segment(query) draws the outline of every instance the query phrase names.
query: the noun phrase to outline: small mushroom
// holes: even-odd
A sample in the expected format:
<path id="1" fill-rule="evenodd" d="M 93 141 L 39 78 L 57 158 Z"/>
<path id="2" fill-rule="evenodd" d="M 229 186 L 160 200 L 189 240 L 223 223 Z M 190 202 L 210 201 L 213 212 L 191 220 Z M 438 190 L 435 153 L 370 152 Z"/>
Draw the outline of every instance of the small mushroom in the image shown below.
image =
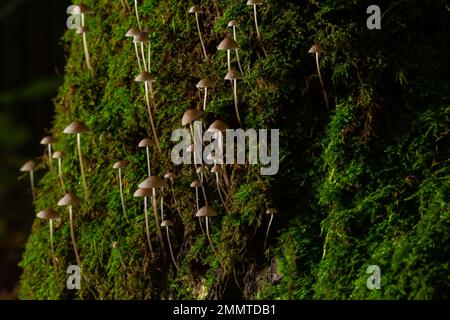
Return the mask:
<path id="1" fill-rule="evenodd" d="M 258 25 L 257 12 L 257 7 L 258 5 L 262 5 L 262 1 L 258 0 L 248 0 L 246 5 L 253 6 L 254 12 L 254 18 L 257 35 L 257 37 L 259 41 L 261 44 L 262 45 L 262 42 L 260 33 Z M 264 50 L 265 55 L 267 55 L 263 46 L 262 46 L 263 52 Z"/>
<path id="2" fill-rule="evenodd" d="M 201 33 L 199 21 L 198 14 L 201 13 L 201 9 L 199 5 L 194 5 L 189 9 L 189 13 L 194 14 L 195 14 L 197 28 L 204 56 L 205 60 L 205 62 L 208 62 L 208 58 L 205 46 L 203 40 L 202 34 Z"/>
<path id="3" fill-rule="evenodd" d="M 170 239 L 169 232 L 169 227 L 173 227 L 174 223 L 170 220 L 165 220 L 161 222 L 161 227 L 166 228 L 166 233 L 169 246 L 169 248 L 172 260 L 178 272 L 179 269 L 174 256 Z"/>
<path id="4" fill-rule="evenodd" d="M 212 87 L 214 83 L 207 78 L 204 78 L 199 81 L 196 86 L 199 89 L 204 89 L 204 94 L 203 111 L 207 110 L 206 109 L 208 93 L 208 88 Z"/>
<path id="5" fill-rule="evenodd" d="M 191 188 L 195 188 L 196 200 L 196 211 L 197 213 L 200 208 L 199 201 L 198 189 L 203 187 L 202 183 L 201 183 L 198 181 L 193 181 L 190 185 Z M 201 217 L 198 217 L 198 218 L 202 233 L 205 234 L 204 231 L 202 223 Z M 206 201 L 206 197 L 205 195 L 205 199 Z M 206 203 L 207 205 L 207 202 Z"/>
<path id="6" fill-rule="evenodd" d="M 225 197 L 226 195 L 226 194 L 221 185 L 220 182 L 219 174 L 222 173 L 222 169 L 220 165 L 216 164 L 212 167 L 211 172 L 212 173 L 214 173 L 216 177 L 216 182 L 218 193 L 222 203 L 227 210 L 227 208 L 226 203 L 223 196 L 222 197 L 222 193 L 223 191 Z"/>
<path id="7" fill-rule="evenodd" d="M 86 33 L 90 30 L 85 25 L 85 15 L 88 14 L 92 14 L 93 12 L 94 11 L 87 6 L 83 4 L 79 4 L 81 5 L 75 5 L 73 8 L 73 13 L 82 15 L 81 16 L 81 25 L 79 29 L 77 29 L 77 34 L 82 34 L 84 51 L 86 63 L 88 69 L 92 74 L 93 70 L 93 69 L 91 65 L 90 57 L 90 53 L 89 53 L 87 40 Z"/>
<path id="8" fill-rule="evenodd" d="M 236 43 L 237 43 L 237 37 L 236 28 L 239 24 L 236 20 L 232 20 L 228 23 L 228 27 L 232 27 L 233 31 L 233 38 Z M 237 48 L 235 51 L 238 64 L 240 72 L 243 74 L 243 70 L 241 66 L 239 55 L 239 51 Z"/>
<path id="9" fill-rule="evenodd" d="M 135 37 L 141 32 L 138 27 L 134 27 L 130 29 L 129 29 L 126 34 L 125 36 L 134 38 Z M 134 47 L 135 49 L 135 53 L 137 60 L 139 68 L 139 71 L 142 72 L 142 67 L 140 59 L 141 59 L 140 56 L 138 47 L 138 43 L 137 43 L 133 41 Z"/>
<path id="10" fill-rule="evenodd" d="M 177 205 L 177 201 L 173 186 L 174 184 L 174 179 L 178 178 L 176 174 L 172 172 L 169 172 L 164 175 L 164 179 L 171 181 L 169 182 L 171 183 L 167 183 L 170 185 L 172 194 L 174 201 L 176 207 Z"/>
<path id="11" fill-rule="evenodd" d="M 203 114 L 203 111 L 198 110 L 194 109 L 187 109 L 183 115 L 182 120 L 182 125 L 185 126 L 189 125 L 190 130 L 194 147 L 195 148 L 191 151 L 194 152 L 194 161 L 195 165 L 197 163 L 195 149 L 196 141 L 194 133 L 193 125 L 194 121 L 195 121 L 201 118 Z"/>
<path id="12" fill-rule="evenodd" d="M 143 66 L 144 71 L 148 71 L 147 66 L 145 55 L 145 44 L 150 42 L 150 38 L 143 32 L 139 32 L 135 37 L 134 35 L 133 42 L 136 44 L 140 44 L 141 50 L 141 54 Z"/>
<path id="13" fill-rule="evenodd" d="M 151 174 L 150 155 L 149 151 L 149 147 L 154 145 L 154 143 L 151 139 L 147 138 L 145 138 L 141 140 L 138 145 L 139 148 L 146 148 L 146 155 L 147 161 L 148 175 L 150 178 Z"/>
<path id="14" fill-rule="evenodd" d="M 151 33 L 154 33 L 155 31 L 155 29 L 151 27 L 147 26 L 143 28 L 142 32 L 144 32 L 149 37 L 148 48 L 148 52 L 147 50 L 148 56 L 147 60 L 148 64 L 148 71 L 151 72 Z"/>
<path id="15" fill-rule="evenodd" d="M 69 222 L 71 239 L 75 256 L 76 260 L 78 266 L 81 267 L 81 264 L 75 239 L 74 227 L 73 218 L 73 206 L 79 203 L 81 201 L 80 200 L 74 193 L 70 192 L 58 201 L 58 206 L 67 206 L 69 211 Z"/>
<path id="16" fill-rule="evenodd" d="M 81 134 L 89 131 L 89 129 L 84 123 L 77 121 L 74 122 L 72 122 L 69 126 L 65 128 L 63 132 L 66 134 L 76 134 L 77 138 L 77 146 L 79 159 L 80 163 L 80 167 L 84 191 L 86 201 L 89 197 L 89 194 L 84 171 L 83 159 L 81 149 Z"/>
<path id="17" fill-rule="evenodd" d="M 316 63 L 317 71 L 321 85 L 324 98 L 327 109 L 329 109 L 329 104 L 328 99 L 324 85 L 324 84 L 320 69 L 319 58 L 320 54 L 324 52 L 320 45 L 319 44 L 315 44 L 309 49 L 308 53 L 313 54 L 314 54 L 316 59 Z"/>
<path id="18" fill-rule="evenodd" d="M 216 250 L 215 249 L 209 233 L 209 225 L 211 217 L 216 216 L 217 216 L 215 209 L 209 206 L 204 206 L 197 211 L 196 216 L 200 218 L 204 217 L 205 218 L 206 228 L 206 235 L 211 247 L 212 251 L 216 254 Z"/>
<path id="19" fill-rule="evenodd" d="M 227 50 L 227 55 L 228 71 L 231 71 L 231 51 L 233 50 L 237 50 L 240 48 L 239 47 L 235 40 L 234 40 L 228 36 L 225 36 L 225 37 L 219 45 L 217 49 L 223 51 Z"/>
<path id="20" fill-rule="evenodd" d="M 122 256 L 120 252 L 120 243 L 117 241 L 116 241 L 112 243 L 112 247 L 115 252 L 117 252 L 117 254 L 121 263 L 121 264 L 124 270 L 125 268 L 126 270 L 126 266 L 123 260 Z"/>
<path id="21" fill-rule="evenodd" d="M 58 173 L 62 189 L 64 194 L 65 194 L 65 186 L 63 178 L 62 169 L 62 160 L 65 156 L 65 153 L 62 151 L 55 151 L 51 157 L 58 160 Z"/>
<path id="22" fill-rule="evenodd" d="M 242 127 L 242 122 L 240 117 L 238 104 L 237 85 L 237 80 L 241 80 L 243 79 L 243 75 L 238 71 L 234 69 L 231 69 L 227 74 L 224 79 L 233 81 L 233 89 L 234 103 L 236 115 L 240 126 Z"/>
<path id="23" fill-rule="evenodd" d="M 211 124 L 207 130 L 208 131 L 212 132 L 216 135 L 217 135 L 215 139 L 219 139 L 219 148 L 222 154 L 224 153 L 224 145 L 223 138 L 225 133 L 229 128 L 229 126 L 223 121 L 219 119 L 217 120 L 216 120 Z M 226 187 L 229 187 L 229 180 L 225 164 L 221 164 L 223 176 Z"/>
<path id="24" fill-rule="evenodd" d="M 36 215 L 39 219 L 48 220 L 49 222 L 50 236 L 50 240 L 52 259 L 55 275 L 56 281 L 59 282 L 59 279 L 57 271 L 57 260 L 54 247 L 53 232 L 53 220 L 60 219 L 60 215 L 54 210 L 52 209 L 49 209 L 41 211 Z"/>
<path id="25" fill-rule="evenodd" d="M 140 188 L 135 191 L 134 196 L 135 197 L 143 197 L 144 199 L 144 210 L 146 229 L 146 233 L 148 245 L 151 253 L 152 259 L 155 259 L 155 256 L 151 242 L 150 232 L 149 223 L 148 211 L 147 198 L 151 198 L 152 196 L 152 190 L 147 188 Z"/>
<path id="26" fill-rule="evenodd" d="M 274 214 L 277 214 L 278 212 L 279 211 L 275 208 L 268 208 L 266 212 L 266 214 L 271 215 L 269 223 L 267 229 L 264 244 L 264 248 L 266 247 L 266 243 L 268 236 L 271 225 L 273 220 Z"/>
<path id="27" fill-rule="evenodd" d="M 48 159 L 50 170 L 54 169 L 53 168 L 52 163 L 52 144 L 54 143 L 54 139 L 50 136 L 45 136 L 40 142 L 41 145 L 45 145 L 47 146 L 48 154 Z"/>
<path id="28" fill-rule="evenodd" d="M 32 195 L 33 203 L 36 201 L 36 197 L 34 180 L 34 176 L 35 162 L 31 160 L 29 161 L 27 161 L 20 169 L 21 172 L 29 172 L 30 178 L 30 182 Z"/>
<path id="29" fill-rule="evenodd" d="M 127 222 L 128 222 L 128 218 L 126 212 L 124 199 L 123 192 L 122 172 L 122 169 L 126 168 L 126 163 L 123 161 L 116 161 L 118 162 L 114 163 L 113 168 L 114 169 L 118 170 L 119 182 L 120 193 L 121 201 L 122 208 L 124 216 Z"/>
<path id="30" fill-rule="evenodd" d="M 200 181 L 202 184 L 206 180 L 205 175 L 210 172 L 209 171 L 208 168 L 204 165 L 200 165 L 197 169 L 196 171 L 199 175 L 200 173 Z"/>

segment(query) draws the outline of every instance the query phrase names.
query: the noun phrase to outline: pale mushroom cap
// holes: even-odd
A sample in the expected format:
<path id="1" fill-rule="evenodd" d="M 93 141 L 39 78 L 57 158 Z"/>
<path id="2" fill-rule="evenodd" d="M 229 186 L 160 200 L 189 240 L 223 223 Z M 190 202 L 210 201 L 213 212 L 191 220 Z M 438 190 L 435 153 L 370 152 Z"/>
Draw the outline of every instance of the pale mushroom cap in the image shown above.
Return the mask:
<path id="1" fill-rule="evenodd" d="M 198 167 L 196 171 L 198 173 L 207 173 L 209 172 L 208 168 L 204 165 L 202 165 Z"/>
<path id="2" fill-rule="evenodd" d="M 44 137 L 40 142 L 41 145 L 46 145 L 53 144 L 55 142 L 53 138 L 54 137 L 48 136 Z"/>
<path id="3" fill-rule="evenodd" d="M 86 5 L 82 4 L 78 4 L 80 5 L 72 5 L 67 8 L 67 14 L 90 14 L 94 12 L 91 8 Z"/>
<path id="4" fill-rule="evenodd" d="M 320 45 L 319 44 L 315 44 L 309 49 L 308 53 L 314 54 L 317 53 L 322 53 L 324 52 Z"/>
<path id="5" fill-rule="evenodd" d="M 277 214 L 278 212 L 279 211 L 275 208 L 268 208 L 266 212 L 266 214 Z"/>
<path id="6" fill-rule="evenodd" d="M 55 219 L 59 219 L 60 217 L 60 215 L 54 210 L 50 208 L 49 209 L 41 211 L 35 215 L 38 217 L 38 218 L 46 220 Z"/>
<path id="7" fill-rule="evenodd" d="M 196 217 L 208 217 L 217 216 L 217 213 L 214 208 L 213 208 L 209 206 L 205 206 L 201 208 L 200 208 L 196 214 Z"/>
<path id="8" fill-rule="evenodd" d="M 231 69 L 226 75 L 224 79 L 227 80 L 242 80 L 243 78 L 243 76 L 241 72 L 237 70 L 233 69 Z"/>
<path id="9" fill-rule="evenodd" d="M 206 88 L 213 87 L 214 84 L 213 83 L 210 79 L 207 78 L 203 78 L 205 79 L 201 79 L 197 84 L 196 87 L 200 89 L 201 88 Z"/>
<path id="10" fill-rule="evenodd" d="M 239 47 L 237 43 L 231 37 L 227 36 L 226 36 L 219 45 L 218 48 L 218 50 L 235 50 L 239 49 Z"/>
<path id="11" fill-rule="evenodd" d="M 170 220 L 164 220 L 163 222 L 162 220 L 161 227 L 171 227 L 175 224 Z"/>
<path id="12" fill-rule="evenodd" d="M 193 181 L 190 185 L 191 188 L 198 188 L 202 187 L 201 183 L 200 182 L 196 180 L 197 181 Z"/>
<path id="13" fill-rule="evenodd" d="M 147 147 L 153 146 L 154 144 L 154 142 L 149 138 L 145 138 L 143 139 L 139 142 L 138 147 L 142 148 Z"/>
<path id="14" fill-rule="evenodd" d="M 135 79 L 135 81 L 140 82 L 142 82 L 146 81 L 147 82 L 151 82 L 155 80 L 153 76 L 148 72 L 146 71 L 144 71 L 138 75 Z"/>
<path id="15" fill-rule="evenodd" d="M 134 37 L 133 42 L 136 43 L 140 43 L 149 42 L 150 40 L 150 39 L 145 33 L 141 32 L 140 32 L 135 36 Z"/>
<path id="16" fill-rule="evenodd" d="M 247 3 L 247 5 L 262 5 L 262 1 L 258 0 L 248 0 Z"/>
<path id="17" fill-rule="evenodd" d="M 222 172 L 222 169 L 220 165 L 217 164 L 215 165 L 211 168 L 211 172 L 214 173 L 218 173 Z"/>
<path id="18" fill-rule="evenodd" d="M 117 241 L 116 241 L 112 243 L 112 248 L 116 249 L 120 248 L 120 243 Z"/>
<path id="19" fill-rule="evenodd" d="M 35 162 L 33 160 L 29 160 L 31 161 L 28 161 L 24 164 L 23 165 L 20 169 L 21 172 L 29 172 L 34 171 L 35 166 Z"/>
<path id="20" fill-rule="evenodd" d="M 138 188 L 134 193 L 134 197 L 152 197 L 153 194 L 151 189 L 147 188 Z"/>
<path id="21" fill-rule="evenodd" d="M 116 169 L 122 169 L 126 167 L 127 165 L 125 161 L 121 160 L 119 162 L 118 160 L 115 164 L 114 162 L 113 168 Z"/>
<path id="22" fill-rule="evenodd" d="M 177 177 L 177 175 L 176 174 L 172 172 L 169 172 L 165 174 L 164 177 L 166 179 L 176 179 Z"/>
<path id="23" fill-rule="evenodd" d="M 200 6 L 196 4 L 197 5 L 193 5 L 189 10 L 189 13 L 199 13 L 201 12 L 201 8 Z"/>
<path id="24" fill-rule="evenodd" d="M 141 31 L 136 27 L 132 27 L 134 28 L 129 29 L 126 34 L 125 36 L 128 37 L 134 37 L 138 35 Z"/>
<path id="25" fill-rule="evenodd" d="M 87 33 L 91 30 L 90 29 L 88 26 L 84 26 L 79 28 L 78 28 L 76 32 L 78 34 L 82 34 Z"/>
<path id="26" fill-rule="evenodd" d="M 200 118 L 203 114 L 203 112 L 199 110 L 193 109 L 187 109 L 183 115 L 182 120 L 182 125 L 184 126 L 189 124 Z"/>
<path id="27" fill-rule="evenodd" d="M 55 151 L 52 156 L 52 158 L 57 159 L 61 159 L 65 157 L 66 156 L 64 151 Z"/>
<path id="28" fill-rule="evenodd" d="M 76 122 L 72 122 L 69 126 L 65 128 L 63 132 L 67 134 L 72 134 L 85 133 L 89 131 L 89 129 L 84 123 L 79 121 L 74 121 Z"/>
<path id="29" fill-rule="evenodd" d="M 229 20 L 228 27 L 230 27 L 238 26 L 240 24 L 235 20 L 231 20 L 230 22 Z"/>
<path id="30" fill-rule="evenodd" d="M 217 120 L 216 120 L 209 126 L 208 131 L 212 131 L 213 132 L 218 131 L 223 132 L 230 128 L 229 127 L 225 122 L 219 119 Z"/>
<path id="31" fill-rule="evenodd" d="M 59 206 L 72 206 L 77 204 L 81 201 L 80 200 L 74 193 L 70 192 L 64 196 L 64 197 L 59 200 L 58 205 Z"/>
<path id="32" fill-rule="evenodd" d="M 168 185 L 166 180 L 161 178 L 157 176 L 152 176 L 147 178 L 139 184 L 139 188 L 149 189 L 156 188 L 166 188 Z"/>

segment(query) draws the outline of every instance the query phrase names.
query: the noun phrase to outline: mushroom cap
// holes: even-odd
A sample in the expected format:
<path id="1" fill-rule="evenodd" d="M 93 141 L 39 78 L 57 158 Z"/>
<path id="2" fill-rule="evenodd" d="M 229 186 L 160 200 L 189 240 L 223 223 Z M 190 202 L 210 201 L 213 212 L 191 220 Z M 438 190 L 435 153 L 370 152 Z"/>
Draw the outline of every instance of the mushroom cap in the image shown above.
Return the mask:
<path id="1" fill-rule="evenodd" d="M 139 142 L 138 147 L 142 148 L 151 146 L 155 145 L 154 141 L 149 138 L 145 138 L 143 139 Z"/>
<path id="2" fill-rule="evenodd" d="M 170 220 L 164 220 L 163 222 L 162 220 L 161 227 L 171 227 L 175 224 Z"/>
<path id="3" fill-rule="evenodd" d="M 120 248 L 120 243 L 117 241 L 116 241 L 112 243 L 112 248 L 116 249 Z"/>
<path id="4" fill-rule="evenodd" d="M 196 171 L 198 173 L 207 173 L 209 172 L 208 168 L 204 165 L 202 165 L 198 167 Z"/>
<path id="5" fill-rule="evenodd" d="M 277 214 L 278 212 L 279 211 L 275 208 L 268 208 L 266 212 L 266 214 Z"/>
<path id="6" fill-rule="evenodd" d="M 166 179 L 176 179 L 177 177 L 177 175 L 176 174 L 172 172 L 169 172 L 165 174 L 164 177 Z"/>
<path id="7" fill-rule="evenodd" d="M 262 5 L 262 1 L 258 0 L 248 0 L 247 3 L 247 5 Z"/>
<path id="8" fill-rule="evenodd" d="M 59 219 L 60 217 L 60 215 L 54 210 L 50 208 L 42 211 L 41 211 L 35 215 L 38 217 L 38 218 L 46 220 L 55 219 Z"/>
<path id="9" fill-rule="evenodd" d="M 220 165 L 217 164 L 215 165 L 211 168 L 211 172 L 214 173 L 218 173 L 222 172 L 222 169 Z"/>
<path id="10" fill-rule="evenodd" d="M 214 208 L 213 208 L 209 206 L 204 206 L 197 211 L 196 216 L 197 217 L 208 217 L 217 216 L 217 213 Z"/>
<path id="11" fill-rule="evenodd" d="M 77 4 L 79 5 L 72 5 L 67 8 L 67 14 L 90 14 L 94 12 L 91 8 L 86 5 L 82 4 Z"/>
<path id="12" fill-rule="evenodd" d="M 152 27 L 148 26 L 146 26 L 142 29 L 142 33 L 143 32 L 147 34 L 156 32 L 156 29 Z"/>
<path id="13" fill-rule="evenodd" d="M 122 169 L 126 167 L 127 165 L 125 161 L 121 160 L 119 162 L 118 160 L 115 164 L 114 162 L 113 168 L 116 169 Z"/>
<path id="14" fill-rule="evenodd" d="M 214 85 L 214 83 L 208 78 L 203 78 L 205 79 L 201 79 L 197 84 L 196 87 L 199 88 L 206 88 L 213 87 Z"/>
<path id="15" fill-rule="evenodd" d="M 74 193 L 70 192 L 64 196 L 64 197 L 59 200 L 58 205 L 59 206 L 72 206 L 77 204 L 81 201 L 80 200 Z"/>
<path id="16" fill-rule="evenodd" d="M 242 80 L 243 78 L 243 76 L 241 72 L 237 70 L 233 69 L 231 69 L 226 75 L 224 79 L 227 80 Z"/>
<path id="17" fill-rule="evenodd" d="M 184 126 L 189 124 L 200 118 L 203 114 L 203 111 L 202 111 L 195 109 L 187 109 L 183 115 L 182 120 L 182 125 Z"/>
<path id="18" fill-rule="evenodd" d="M 31 161 L 28 161 L 24 164 L 23 165 L 20 169 L 21 172 L 29 172 L 34 171 L 35 166 L 35 162 L 33 160 L 29 160 Z"/>
<path id="19" fill-rule="evenodd" d="M 52 144 L 56 141 L 52 138 L 54 137 L 48 136 L 44 137 L 40 142 L 41 145 L 47 145 Z"/>
<path id="20" fill-rule="evenodd" d="M 144 71 L 138 75 L 135 79 L 135 81 L 140 82 L 145 82 L 143 81 L 149 82 L 153 82 L 155 80 L 153 76 L 148 72 L 146 71 Z"/>
<path id="21" fill-rule="evenodd" d="M 86 33 L 90 31 L 90 28 L 88 26 L 84 26 L 79 28 L 78 28 L 76 32 L 78 34 L 82 34 Z"/>
<path id="22" fill-rule="evenodd" d="M 84 123 L 79 121 L 74 121 L 76 122 L 72 122 L 69 126 L 65 128 L 63 132 L 67 134 L 72 134 L 85 133 L 89 131 L 89 129 Z"/>
<path id="23" fill-rule="evenodd" d="M 140 43 L 149 42 L 150 40 L 150 39 L 144 32 L 140 32 L 135 36 L 134 37 L 133 42 L 136 43 Z"/>
<path id="24" fill-rule="evenodd" d="M 191 189 L 192 188 L 198 188 L 202 187 L 202 185 L 199 181 L 196 180 L 194 181 L 190 184 Z"/>
<path id="25" fill-rule="evenodd" d="M 134 197 L 152 197 L 153 195 L 153 193 L 151 189 L 147 188 L 139 188 L 133 193 Z"/>
<path id="26" fill-rule="evenodd" d="M 239 49 L 239 45 L 237 44 L 235 40 L 228 36 L 224 36 L 226 37 L 222 40 L 217 49 L 220 50 L 235 50 Z"/>
<path id="27" fill-rule="evenodd" d="M 64 151 L 55 151 L 52 156 L 52 158 L 57 159 L 61 159 L 65 157 L 66 156 Z"/>
<path id="28" fill-rule="evenodd" d="M 197 4 L 193 5 L 189 10 L 189 13 L 200 13 L 201 11 L 201 7 Z"/>
<path id="29" fill-rule="evenodd" d="M 164 188 L 168 187 L 167 181 L 157 176 L 152 176 L 147 178 L 139 184 L 139 188 L 149 189 L 156 188 Z"/>
<path id="30" fill-rule="evenodd" d="M 319 44 L 315 44 L 309 49 L 308 53 L 314 54 L 317 53 L 322 53 L 324 52 L 320 45 Z"/>
<path id="31" fill-rule="evenodd" d="M 125 36 L 128 37 L 134 37 L 136 36 L 141 32 L 138 27 L 134 27 L 130 29 L 129 29 L 126 34 Z"/>
<path id="32" fill-rule="evenodd" d="M 239 25 L 238 21 L 234 20 L 231 20 L 230 22 L 229 20 L 228 27 L 232 27 L 237 26 Z"/>
<path id="33" fill-rule="evenodd" d="M 219 119 L 217 120 L 216 120 L 211 124 L 207 130 L 207 131 L 211 131 L 213 132 L 218 131 L 223 132 L 230 128 L 229 127 L 225 122 Z"/>

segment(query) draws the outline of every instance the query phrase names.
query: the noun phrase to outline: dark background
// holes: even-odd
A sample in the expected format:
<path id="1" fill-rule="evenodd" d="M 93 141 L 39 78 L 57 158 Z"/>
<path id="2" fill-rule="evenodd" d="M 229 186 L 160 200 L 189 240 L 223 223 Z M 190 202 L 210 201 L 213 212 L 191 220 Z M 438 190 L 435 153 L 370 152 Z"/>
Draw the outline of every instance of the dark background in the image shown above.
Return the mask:
<path id="1" fill-rule="evenodd" d="M 65 11 L 70 2 L 62 0 L 0 0 L 0 113 L 0 299 L 16 298 L 18 277 L 21 271 L 17 266 L 34 218 L 34 211 L 31 201 L 31 195 L 28 176 L 20 174 L 19 169 L 24 162 L 44 155 L 44 148 L 39 143 L 41 139 L 50 129 L 53 110 L 52 98 L 56 95 L 57 89 L 62 81 L 64 61 L 64 53 L 60 40 L 65 29 L 65 22 L 67 18 Z"/>

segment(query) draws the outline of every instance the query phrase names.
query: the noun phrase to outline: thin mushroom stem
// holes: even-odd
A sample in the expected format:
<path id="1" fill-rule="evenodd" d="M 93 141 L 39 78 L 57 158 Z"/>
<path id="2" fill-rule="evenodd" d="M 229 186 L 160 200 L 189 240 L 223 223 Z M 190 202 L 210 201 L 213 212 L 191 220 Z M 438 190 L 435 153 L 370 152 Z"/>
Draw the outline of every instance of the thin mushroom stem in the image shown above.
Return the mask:
<path id="1" fill-rule="evenodd" d="M 329 109 L 329 104 L 327 95 L 325 89 L 323 80 L 320 69 L 319 56 L 319 52 L 316 52 L 316 65 L 318 74 L 322 89 L 327 110 Z"/>
<path id="2" fill-rule="evenodd" d="M 208 59 L 205 46 L 203 40 L 202 34 L 201 33 L 199 21 L 198 14 L 199 13 L 195 12 L 196 22 L 197 27 L 200 41 L 201 43 L 203 54 L 204 54 L 205 62 L 208 62 Z"/>
<path id="3" fill-rule="evenodd" d="M 89 194 L 85 177 L 83 161 L 81 149 L 81 134 L 79 133 L 77 133 L 77 144 L 79 159 L 80 163 L 80 167 L 83 185 L 84 189 L 85 197 L 86 201 L 89 197 Z"/>
<path id="4" fill-rule="evenodd" d="M 86 63 L 88 70 L 92 73 L 93 70 L 91 65 L 90 58 L 90 54 L 88 48 L 87 37 L 85 32 L 83 32 L 82 35 L 83 42 L 83 46 L 84 50 Z M 84 28 L 84 14 L 81 14 L 82 25 Z"/>
<path id="5" fill-rule="evenodd" d="M 200 207 L 199 206 L 199 202 L 198 189 L 196 186 L 195 190 L 196 192 L 196 199 L 197 211 L 198 211 Z M 198 217 L 199 222 L 201 230 L 203 235 L 205 235 L 205 232 L 204 231 L 201 217 Z"/>
<path id="6" fill-rule="evenodd" d="M 231 69 L 231 51 L 229 50 L 227 50 L 227 57 L 228 71 L 232 70 Z"/>
<path id="7" fill-rule="evenodd" d="M 51 144 L 48 144 L 48 157 L 50 170 L 53 170 L 52 157 L 52 149 Z"/>
<path id="8" fill-rule="evenodd" d="M 136 56 L 139 68 L 140 73 L 142 73 L 142 67 L 140 59 L 141 59 L 140 56 L 139 52 L 138 45 L 137 43 L 134 43 L 135 51 Z"/>
<path id="9" fill-rule="evenodd" d="M 118 248 L 117 250 L 116 248 L 118 256 L 120 261 L 123 268 L 124 269 L 126 269 L 126 266 L 124 262 L 121 254 Z"/>
<path id="10" fill-rule="evenodd" d="M 144 43 L 141 42 L 141 49 L 142 61 L 144 66 L 144 70 L 147 71 L 148 71 L 147 66 L 146 60 L 145 57 Z"/>
<path id="11" fill-rule="evenodd" d="M 149 41 L 148 48 L 148 72 L 151 72 L 151 41 Z"/>
<path id="12" fill-rule="evenodd" d="M 167 225 L 166 230 L 167 238 L 170 252 L 172 260 L 177 270 L 178 272 L 179 270 L 179 268 L 176 262 L 172 248 L 172 247 L 169 234 L 169 228 Z"/>
<path id="13" fill-rule="evenodd" d="M 152 130 L 155 140 L 155 142 L 159 152 L 161 151 L 160 148 L 159 141 L 156 130 L 152 114 L 152 110 L 151 109 L 149 93 L 147 81 L 144 82 L 145 90 L 145 94 L 146 102 L 148 110 L 149 117 Z"/>
<path id="14" fill-rule="evenodd" d="M 30 171 L 30 182 L 32 195 L 33 203 L 36 201 L 36 192 L 34 184 L 34 171 Z"/>
<path id="15" fill-rule="evenodd" d="M 153 208 L 154 217 L 157 229 L 158 234 L 160 241 L 161 248 L 163 253 L 164 260 L 166 261 L 167 259 L 166 251 L 165 250 L 165 246 L 163 238 L 159 220 L 157 209 L 156 200 L 156 190 L 153 188 L 152 204 Z"/>
<path id="16" fill-rule="evenodd" d="M 204 96 L 203 111 L 207 110 L 206 109 L 207 101 L 208 93 L 208 89 L 209 88 L 205 87 L 204 92 Z"/>
<path id="17" fill-rule="evenodd" d="M 239 51 L 237 48 L 235 51 L 236 52 L 236 56 L 240 72 L 243 74 L 243 70 L 240 62 Z M 236 43 L 237 41 L 237 39 L 236 26 L 233 26 L 233 37 L 235 41 Z"/>
<path id="18" fill-rule="evenodd" d="M 141 26 L 141 22 L 140 22 L 138 9 L 137 0 L 134 0 L 134 4 L 136 17 L 138 25 L 140 30 L 142 29 Z"/>
<path id="19" fill-rule="evenodd" d="M 264 244 L 264 248 L 266 248 L 266 244 L 268 236 L 270 229 L 273 219 L 274 215 L 272 213 L 271 216 L 268 226 L 266 233 Z"/>
<path id="20" fill-rule="evenodd" d="M 236 115 L 240 126 L 242 127 L 242 122 L 240 117 L 238 103 L 237 86 L 237 81 L 235 78 L 233 81 L 233 88 L 234 102 Z"/>
<path id="21" fill-rule="evenodd" d="M 152 259 L 155 259 L 155 256 L 153 248 L 151 242 L 150 231 L 149 226 L 149 222 L 147 201 L 147 197 L 144 197 L 144 209 L 146 228 L 146 232 L 147 240 L 149 247 Z"/>
<path id="22" fill-rule="evenodd" d="M 267 56 L 267 54 L 264 47 L 262 43 L 262 41 L 259 29 L 257 15 L 257 5 L 254 5 L 254 16 L 255 24 L 257 35 L 257 37 L 260 43 L 265 56 Z"/>
<path id="23" fill-rule="evenodd" d="M 164 221 L 164 206 L 163 201 L 164 203 L 164 197 L 162 193 L 160 201 L 161 216 L 161 220 Z M 161 189 L 161 193 L 163 191 L 162 187 Z"/>
<path id="24" fill-rule="evenodd" d="M 63 178 L 62 169 L 62 159 L 60 158 L 58 158 L 58 172 L 60 180 L 61 186 L 63 190 L 63 191 L 65 195 L 65 186 Z"/>
<path id="25" fill-rule="evenodd" d="M 75 238 L 74 230 L 73 217 L 73 212 L 71 204 L 69 207 L 69 220 L 70 232 L 73 248 L 76 260 L 78 266 L 81 267 L 81 264 L 80 260 L 76 243 Z"/>
<path id="26" fill-rule="evenodd" d="M 59 278 L 57 270 L 57 263 L 55 251 L 54 247 L 53 232 L 53 219 L 51 219 L 49 220 L 50 230 L 50 241 L 52 257 L 53 266 L 54 268 L 55 278 L 57 282 L 58 284 L 59 282 Z"/>
<path id="27" fill-rule="evenodd" d="M 209 232 L 209 217 L 207 216 L 205 217 L 206 223 L 206 234 L 212 250 L 215 255 L 217 256 L 217 253 L 215 249 L 211 238 Z"/>
<path id="28" fill-rule="evenodd" d="M 119 183 L 120 191 L 121 203 L 123 211 L 124 216 L 127 222 L 129 222 L 126 212 L 124 199 L 123 192 L 123 188 L 122 175 L 121 168 L 119 168 Z"/>
<path id="29" fill-rule="evenodd" d="M 219 175 L 216 171 L 216 182 L 218 193 L 222 203 L 227 211 L 228 211 L 226 205 L 226 204 L 224 200 L 222 195 L 221 188 L 219 180 Z"/>
<path id="30" fill-rule="evenodd" d="M 150 159 L 149 148 L 150 147 L 146 146 L 146 155 L 147 161 L 148 173 L 148 177 L 152 176 L 151 175 L 151 170 Z"/>

